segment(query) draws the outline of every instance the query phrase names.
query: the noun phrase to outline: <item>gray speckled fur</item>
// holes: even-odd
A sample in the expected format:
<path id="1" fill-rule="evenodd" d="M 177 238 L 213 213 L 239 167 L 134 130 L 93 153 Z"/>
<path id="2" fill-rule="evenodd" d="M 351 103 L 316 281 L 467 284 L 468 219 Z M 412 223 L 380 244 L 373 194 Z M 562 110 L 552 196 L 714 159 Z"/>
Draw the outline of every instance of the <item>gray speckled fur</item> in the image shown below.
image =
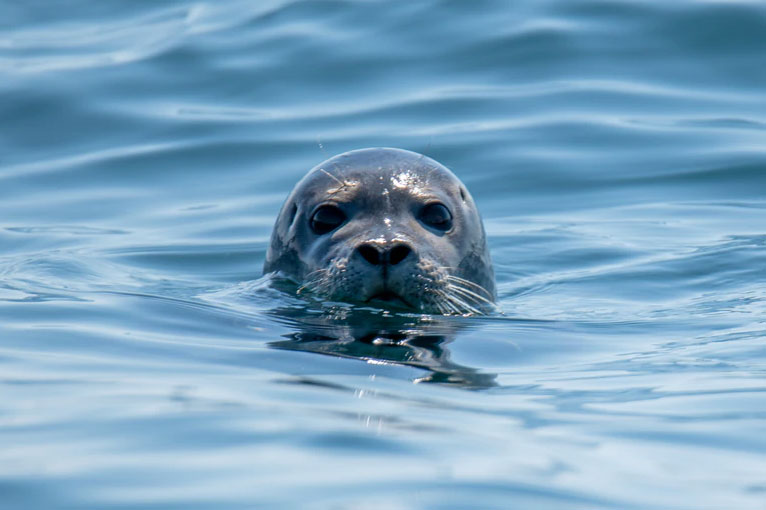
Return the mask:
<path id="1" fill-rule="evenodd" d="M 492 301 L 495 297 L 494 275 L 481 219 L 471 196 L 454 174 L 432 159 L 410 151 L 386 148 L 355 150 L 336 156 L 316 166 L 297 184 L 283 205 L 273 231 L 263 272 L 280 272 L 327 298 L 342 301 L 364 301 L 386 284 L 422 311 L 442 313 L 446 307 L 436 304 L 450 274 L 470 281 L 486 289 L 484 295 Z M 397 243 L 405 243 L 413 247 L 413 256 L 391 269 L 382 285 L 377 268 L 364 263 L 354 249 L 362 243 L 374 244 L 384 250 Z M 321 204 L 332 204 L 341 208 L 349 220 L 330 234 L 317 236 L 309 226 L 311 215 Z M 442 202 L 449 208 L 453 217 L 453 228 L 447 232 L 440 232 L 421 223 L 417 218 L 418 211 L 428 202 Z"/>

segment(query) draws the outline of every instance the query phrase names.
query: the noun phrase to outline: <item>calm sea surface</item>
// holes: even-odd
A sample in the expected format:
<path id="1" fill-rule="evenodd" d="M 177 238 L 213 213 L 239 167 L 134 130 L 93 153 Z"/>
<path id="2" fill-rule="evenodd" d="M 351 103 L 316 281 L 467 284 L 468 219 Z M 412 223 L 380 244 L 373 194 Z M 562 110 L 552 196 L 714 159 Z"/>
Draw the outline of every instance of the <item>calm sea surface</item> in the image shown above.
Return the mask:
<path id="1" fill-rule="evenodd" d="M 766 4 L 759 1 L 562 0 L 490 1 L 31 1 L 0 1 L 0 509 L 305 509 L 309 510 L 618 509 L 766 509 Z M 368 146 L 392 146 L 423 152 L 451 168 L 468 185 L 484 216 L 497 275 L 501 313 L 484 318 L 405 315 L 299 299 L 260 273 L 270 232 L 283 199 L 306 170 L 333 154 Z"/>

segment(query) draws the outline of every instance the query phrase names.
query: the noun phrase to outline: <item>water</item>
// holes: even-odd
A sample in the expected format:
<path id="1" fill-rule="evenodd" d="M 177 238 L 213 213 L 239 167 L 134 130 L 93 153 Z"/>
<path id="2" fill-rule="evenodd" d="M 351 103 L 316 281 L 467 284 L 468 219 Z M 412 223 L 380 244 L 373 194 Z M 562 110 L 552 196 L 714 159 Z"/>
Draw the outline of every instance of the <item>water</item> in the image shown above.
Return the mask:
<path id="1" fill-rule="evenodd" d="M 766 11 L 763 2 L 683 1 L 305 1 L 6 2 L 0 3 L 0 416 L 0 508 L 294 509 L 765 509 L 766 495 Z M 273 220 L 290 188 L 310 167 L 333 154 L 366 146 L 395 146 L 426 153 L 454 170 L 468 186 L 483 212 L 497 275 L 501 314 L 487 317 L 424 318 L 322 305 L 284 293 L 260 273 Z"/>

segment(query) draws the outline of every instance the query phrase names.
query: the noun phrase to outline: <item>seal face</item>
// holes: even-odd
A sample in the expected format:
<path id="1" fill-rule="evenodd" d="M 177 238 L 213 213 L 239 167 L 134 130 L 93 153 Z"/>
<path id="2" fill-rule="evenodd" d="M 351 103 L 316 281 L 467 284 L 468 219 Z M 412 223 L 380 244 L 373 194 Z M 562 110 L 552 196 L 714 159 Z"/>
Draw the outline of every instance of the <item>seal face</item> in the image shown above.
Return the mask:
<path id="1" fill-rule="evenodd" d="M 454 314 L 481 313 L 493 308 L 495 296 L 494 276 L 482 221 L 472 198 L 458 178 L 444 166 L 423 155 L 399 149 L 375 148 L 352 151 L 336 156 L 316 166 L 297 184 L 283 205 L 273 231 L 263 272 L 278 272 L 302 284 L 301 288 L 333 301 L 372 303 L 378 302 L 425 313 Z"/>

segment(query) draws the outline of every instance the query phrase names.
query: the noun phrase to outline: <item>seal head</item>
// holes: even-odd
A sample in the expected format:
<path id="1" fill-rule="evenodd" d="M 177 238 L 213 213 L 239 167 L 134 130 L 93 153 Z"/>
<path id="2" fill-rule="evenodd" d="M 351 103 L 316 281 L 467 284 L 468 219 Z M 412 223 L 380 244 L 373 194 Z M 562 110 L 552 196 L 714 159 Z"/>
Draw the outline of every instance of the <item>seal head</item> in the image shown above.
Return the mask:
<path id="1" fill-rule="evenodd" d="M 299 291 L 308 290 L 325 299 L 344 302 L 381 303 L 424 313 L 455 314 L 477 314 L 492 309 L 495 296 L 494 276 L 482 221 L 472 198 L 458 178 L 441 164 L 423 155 L 399 149 L 375 148 L 352 151 L 336 156 L 316 166 L 297 184 L 283 205 L 273 231 L 263 272 L 278 272 L 302 284 Z"/>

